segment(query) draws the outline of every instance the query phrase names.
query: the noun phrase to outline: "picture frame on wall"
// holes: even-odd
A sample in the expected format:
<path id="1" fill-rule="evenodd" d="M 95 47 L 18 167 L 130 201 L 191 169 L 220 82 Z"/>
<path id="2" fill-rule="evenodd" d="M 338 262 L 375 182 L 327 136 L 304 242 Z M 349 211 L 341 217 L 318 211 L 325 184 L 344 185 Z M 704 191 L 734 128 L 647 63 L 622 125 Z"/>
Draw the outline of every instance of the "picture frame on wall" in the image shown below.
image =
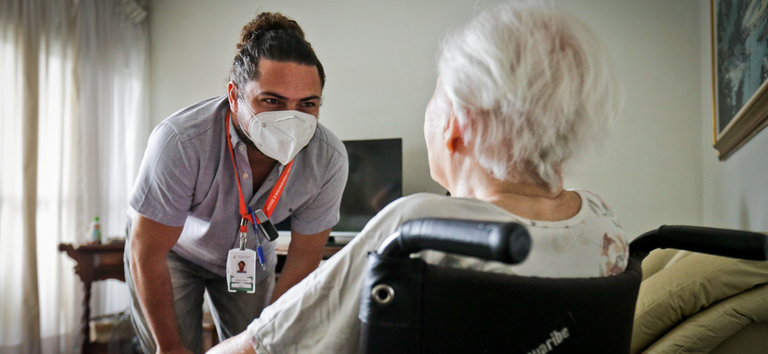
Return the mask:
<path id="1" fill-rule="evenodd" d="M 764 0 L 711 0 L 712 26 L 713 100 L 713 125 L 714 145 L 721 161 L 726 159 L 768 125 L 768 7 Z"/>

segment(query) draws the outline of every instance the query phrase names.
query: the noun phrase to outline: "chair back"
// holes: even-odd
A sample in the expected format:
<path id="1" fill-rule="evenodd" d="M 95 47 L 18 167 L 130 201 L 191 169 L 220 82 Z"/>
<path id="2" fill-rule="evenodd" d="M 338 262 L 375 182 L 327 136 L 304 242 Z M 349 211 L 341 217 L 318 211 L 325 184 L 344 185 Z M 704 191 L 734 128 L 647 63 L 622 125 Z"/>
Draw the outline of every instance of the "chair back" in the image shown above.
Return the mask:
<path id="1" fill-rule="evenodd" d="M 591 278 L 547 278 L 518 276 L 430 265 L 410 255 L 423 249 L 429 249 L 515 264 L 523 262 L 531 246 L 530 236 L 524 226 L 514 223 L 499 223 L 465 220 L 421 219 L 407 222 L 381 245 L 378 251 L 368 254 L 368 269 L 361 294 L 359 316 L 362 323 L 359 342 L 361 353 L 512 353 L 535 354 L 554 353 L 629 353 L 636 300 L 642 278 L 641 261 L 652 249 L 669 247 L 745 259 L 768 260 L 768 236 L 753 232 L 685 226 L 663 226 L 637 237 L 630 245 L 630 258 L 625 272 L 615 276 Z"/>
<path id="2" fill-rule="evenodd" d="M 420 259 L 401 256 L 393 257 L 372 252 L 368 256 L 368 271 L 363 285 L 359 317 L 361 321 L 360 353 L 549 353 L 589 352 L 600 353 L 629 353 L 635 304 L 642 276 L 639 259 L 630 259 L 628 269 L 621 275 L 596 278 L 553 278 L 527 277 L 429 265 Z"/>

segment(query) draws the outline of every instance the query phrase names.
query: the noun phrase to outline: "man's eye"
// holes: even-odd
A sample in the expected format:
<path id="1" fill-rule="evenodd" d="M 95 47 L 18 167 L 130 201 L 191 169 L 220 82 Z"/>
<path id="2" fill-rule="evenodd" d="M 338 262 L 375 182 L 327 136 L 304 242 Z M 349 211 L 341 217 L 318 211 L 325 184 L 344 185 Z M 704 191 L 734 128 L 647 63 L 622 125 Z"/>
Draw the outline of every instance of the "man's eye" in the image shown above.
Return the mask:
<path id="1" fill-rule="evenodd" d="M 276 99 L 272 98 L 267 98 L 263 100 L 263 101 L 269 104 L 277 104 L 280 102 Z"/>
<path id="2" fill-rule="evenodd" d="M 303 102 L 302 107 L 308 108 L 315 107 L 316 105 L 316 103 L 314 102 Z"/>

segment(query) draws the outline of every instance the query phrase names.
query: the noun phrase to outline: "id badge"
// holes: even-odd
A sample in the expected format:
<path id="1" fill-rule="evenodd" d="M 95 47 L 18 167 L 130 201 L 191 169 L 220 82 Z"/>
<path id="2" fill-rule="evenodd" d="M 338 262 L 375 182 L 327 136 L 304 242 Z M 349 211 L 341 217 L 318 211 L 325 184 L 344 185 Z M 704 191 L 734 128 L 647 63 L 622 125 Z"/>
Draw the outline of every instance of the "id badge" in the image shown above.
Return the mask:
<path id="1" fill-rule="evenodd" d="M 257 260 L 256 252 L 250 249 L 241 250 L 239 249 L 233 249 L 228 252 L 227 261 L 227 270 L 226 275 L 228 290 L 230 292 L 240 292 L 255 293 L 255 267 Z"/>

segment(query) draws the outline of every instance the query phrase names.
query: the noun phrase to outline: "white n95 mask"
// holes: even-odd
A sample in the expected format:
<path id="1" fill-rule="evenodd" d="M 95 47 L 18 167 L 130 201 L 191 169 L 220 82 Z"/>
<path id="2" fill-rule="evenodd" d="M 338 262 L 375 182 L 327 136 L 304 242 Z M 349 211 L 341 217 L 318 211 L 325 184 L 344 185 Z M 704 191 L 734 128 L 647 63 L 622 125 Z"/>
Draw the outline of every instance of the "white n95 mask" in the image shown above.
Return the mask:
<path id="1" fill-rule="evenodd" d="M 238 117 L 239 124 L 247 136 L 263 154 L 278 161 L 284 165 L 291 161 L 309 142 L 313 136 L 317 125 L 317 118 L 312 115 L 295 110 L 281 111 L 270 111 L 254 114 L 250 107 L 245 103 L 246 110 L 251 114 L 251 118 L 245 123 L 243 118 Z"/>

